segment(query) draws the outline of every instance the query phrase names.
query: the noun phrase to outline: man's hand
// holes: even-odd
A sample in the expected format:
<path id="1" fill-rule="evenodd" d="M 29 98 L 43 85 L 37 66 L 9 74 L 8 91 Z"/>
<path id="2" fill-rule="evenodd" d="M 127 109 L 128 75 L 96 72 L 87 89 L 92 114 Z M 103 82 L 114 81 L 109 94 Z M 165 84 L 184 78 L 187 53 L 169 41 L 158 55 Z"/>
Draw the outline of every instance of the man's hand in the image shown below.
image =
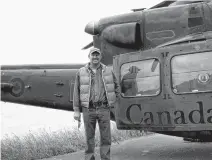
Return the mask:
<path id="1" fill-rule="evenodd" d="M 81 112 L 74 112 L 74 119 L 78 121 L 80 121 L 81 116 L 80 113 Z"/>

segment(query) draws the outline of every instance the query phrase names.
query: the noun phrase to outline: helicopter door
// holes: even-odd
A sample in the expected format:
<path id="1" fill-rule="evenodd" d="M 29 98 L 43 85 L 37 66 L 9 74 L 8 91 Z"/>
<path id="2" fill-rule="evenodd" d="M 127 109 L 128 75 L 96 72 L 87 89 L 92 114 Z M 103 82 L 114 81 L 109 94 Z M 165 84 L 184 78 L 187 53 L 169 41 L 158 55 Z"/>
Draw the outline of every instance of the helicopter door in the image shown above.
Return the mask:
<path id="1" fill-rule="evenodd" d="M 121 87 L 121 95 L 115 107 L 116 124 L 118 129 L 145 129 L 157 131 L 172 130 L 174 126 L 172 122 L 172 114 L 171 110 L 175 107 L 170 103 L 168 98 L 164 103 L 164 97 L 161 93 L 161 69 L 162 65 L 159 63 L 163 60 L 160 56 L 156 57 L 146 56 L 143 55 L 151 55 L 138 52 L 132 53 L 119 55 L 115 57 L 113 63 L 114 71 Z"/>

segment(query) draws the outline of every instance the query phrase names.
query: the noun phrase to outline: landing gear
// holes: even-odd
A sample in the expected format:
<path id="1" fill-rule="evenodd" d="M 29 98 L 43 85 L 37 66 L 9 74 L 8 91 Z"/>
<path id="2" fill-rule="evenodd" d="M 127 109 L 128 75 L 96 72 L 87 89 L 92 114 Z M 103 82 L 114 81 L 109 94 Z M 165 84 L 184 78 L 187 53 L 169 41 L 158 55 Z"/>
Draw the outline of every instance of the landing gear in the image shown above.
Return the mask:
<path id="1" fill-rule="evenodd" d="M 205 137 L 191 138 L 187 138 L 187 137 L 182 139 L 185 141 L 192 142 L 212 142 L 212 137 L 210 136 L 211 137 L 207 136 Z"/>
<path id="2" fill-rule="evenodd" d="M 212 131 L 200 131 L 198 132 L 184 132 L 183 140 L 185 141 L 194 142 L 212 142 Z"/>

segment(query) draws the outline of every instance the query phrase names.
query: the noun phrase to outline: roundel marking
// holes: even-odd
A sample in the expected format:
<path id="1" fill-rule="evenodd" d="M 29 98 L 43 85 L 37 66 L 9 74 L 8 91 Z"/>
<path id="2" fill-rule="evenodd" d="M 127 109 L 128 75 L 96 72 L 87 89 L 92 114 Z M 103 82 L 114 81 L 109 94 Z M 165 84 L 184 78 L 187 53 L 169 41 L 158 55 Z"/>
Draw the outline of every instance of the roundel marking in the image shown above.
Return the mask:
<path id="1" fill-rule="evenodd" d="M 24 92 L 24 82 L 19 78 L 15 78 L 11 80 L 11 82 L 13 86 L 11 93 L 11 95 L 15 96 L 16 97 L 20 97 Z"/>
<path id="2" fill-rule="evenodd" d="M 201 83 L 207 83 L 208 82 L 210 78 L 208 74 L 206 73 L 202 73 L 204 74 L 199 74 L 198 77 L 198 81 Z"/>

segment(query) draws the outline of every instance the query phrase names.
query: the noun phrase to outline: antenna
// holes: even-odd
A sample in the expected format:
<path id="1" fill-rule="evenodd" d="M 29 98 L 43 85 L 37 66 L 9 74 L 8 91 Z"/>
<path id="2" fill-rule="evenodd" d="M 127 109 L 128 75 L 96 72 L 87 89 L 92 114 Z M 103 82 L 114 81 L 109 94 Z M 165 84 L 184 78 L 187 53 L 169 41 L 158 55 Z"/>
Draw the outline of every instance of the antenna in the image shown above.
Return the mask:
<path id="1" fill-rule="evenodd" d="M 135 12 L 140 11 L 142 11 L 147 8 L 139 8 L 137 9 L 131 9 L 131 11 Z"/>

